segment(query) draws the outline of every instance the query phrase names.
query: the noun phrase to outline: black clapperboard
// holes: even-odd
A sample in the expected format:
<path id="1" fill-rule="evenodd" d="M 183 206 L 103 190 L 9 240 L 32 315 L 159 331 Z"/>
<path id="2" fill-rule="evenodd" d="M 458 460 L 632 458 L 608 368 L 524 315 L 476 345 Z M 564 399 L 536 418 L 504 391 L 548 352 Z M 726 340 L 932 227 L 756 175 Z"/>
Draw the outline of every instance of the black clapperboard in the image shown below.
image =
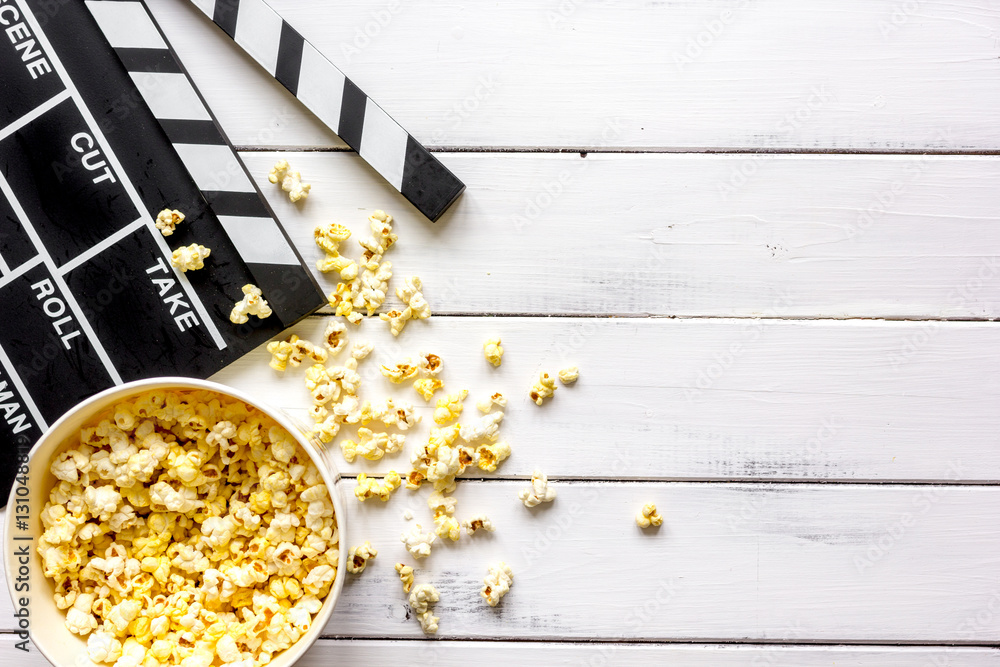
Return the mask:
<path id="1" fill-rule="evenodd" d="M 0 493 L 5 501 L 13 480 L 17 449 L 29 446 L 63 413 L 93 393 L 123 382 L 162 375 L 207 377 L 327 303 L 326 299 L 142 1 L 0 0 L 0 453 Z M 195 4 L 431 220 L 436 220 L 465 189 L 460 181 L 261 0 L 196 0 Z M 246 283 L 257 284 L 273 309 L 273 316 L 234 326 L 228 316 Z M 202 270 L 181 273 L 170 266 L 171 251 L 195 242 L 212 251 Z M 153 223 L 163 208 L 182 210 L 187 218 L 166 238 Z"/>

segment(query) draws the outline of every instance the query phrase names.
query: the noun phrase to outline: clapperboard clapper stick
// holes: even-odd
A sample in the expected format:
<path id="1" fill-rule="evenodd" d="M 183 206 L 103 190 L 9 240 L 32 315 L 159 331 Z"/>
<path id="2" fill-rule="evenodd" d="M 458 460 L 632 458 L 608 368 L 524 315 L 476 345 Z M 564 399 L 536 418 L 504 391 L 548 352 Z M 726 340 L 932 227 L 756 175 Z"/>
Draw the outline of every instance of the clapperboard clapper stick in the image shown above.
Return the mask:
<path id="1" fill-rule="evenodd" d="M 324 123 L 335 132 L 385 179 L 431 221 L 436 221 L 466 188 L 461 181 L 360 89 L 339 69 L 306 40 L 263 0 L 192 0 L 192 2 L 272 76 L 286 88 Z"/>

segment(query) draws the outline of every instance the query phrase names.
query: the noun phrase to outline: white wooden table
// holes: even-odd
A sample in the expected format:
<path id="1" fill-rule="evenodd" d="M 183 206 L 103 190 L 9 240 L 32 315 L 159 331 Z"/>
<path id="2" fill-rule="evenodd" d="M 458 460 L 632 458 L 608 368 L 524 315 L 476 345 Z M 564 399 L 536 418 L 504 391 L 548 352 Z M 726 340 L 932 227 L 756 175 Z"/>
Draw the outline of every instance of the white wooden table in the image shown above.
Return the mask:
<path id="1" fill-rule="evenodd" d="M 400 242 L 390 255 L 398 277 L 420 274 L 435 315 L 392 340 L 381 322 L 366 322 L 352 338 L 372 340 L 381 361 L 433 350 L 444 356 L 446 385 L 512 396 L 504 431 L 515 452 L 499 473 L 459 483 L 460 514 L 485 510 L 499 527 L 493 536 L 441 544 L 416 572 L 441 590 L 439 634 L 428 641 L 408 613 L 392 563 L 407 556 L 398 538 L 408 506 L 428 525 L 425 493 L 402 490 L 386 505 L 349 503 L 349 545 L 371 540 L 380 555 L 363 575 L 351 578 L 324 637 L 300 664 L 568 664 L 1000 666 L 1000 352 L 1000 99 L 1000 4 L 981 0 L 718 0 L 714 2 L 553 0 L 482 3 L 422 0 L 274 1 L 273 6 L 469 184 L 465 195 L 437 225 L 431 225 L 193 8 L 182 0 L 149 0 L 158 19 L 307 259 L 316 259 L 312 227 L 335 220 L 361 232 L 369 210 L 382 207 L 396 216 Z M 215 377 L 301 415 L 308 405 L 299 374 L 275 375 L 260 349 Z M 306 205 L 296 209 L 265 181 L 277 156 L 286 157 L 314 187 Z M 525 395 L 535 376 L 573 363 L 581 366 L 580 382 L 539 409 Z M 487 563 L 504 558 L 515 571 L 515 586 L 497 609 L 477 597 Z M 553 506 L 529 513 L 515 496 L 535 467 L 545 470 L 560 494 Z M 407 456 L 344 466 L 348 494 L 358 472 L 408 471 Z M 632 516 L 646 501 L 655 501 L 667 516 L 659 532 L 639 531 Z M 482 360 L 481 343 L 491 333 L 501 334 L 508 355 L 496 371 Z M 395 394 L 368 363 L 366 387 L 373 397 Z M 328 315 L 316 315 L 292 330 L 316 340 Z M 2 597 L 0 642 L 12 643 L 10 601 Z M 44 665 L 36 652 L 23 664 Z"/>

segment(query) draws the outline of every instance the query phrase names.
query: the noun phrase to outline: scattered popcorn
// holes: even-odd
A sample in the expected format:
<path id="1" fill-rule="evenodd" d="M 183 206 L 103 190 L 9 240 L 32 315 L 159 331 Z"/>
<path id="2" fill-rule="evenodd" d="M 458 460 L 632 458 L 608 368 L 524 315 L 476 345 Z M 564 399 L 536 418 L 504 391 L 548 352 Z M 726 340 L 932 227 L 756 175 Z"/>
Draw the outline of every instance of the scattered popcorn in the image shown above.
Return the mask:
<path id="1" fill-rule="evenodd" d="M 395 563 L 395 569 L 399 576 L 403 585 L 404 593 L 410 593 L 414 582 L 414 571 L 412 567 L 401 563 Z"/>
<path id="2" fill-rule="evenodd" d="M 267 344 L 266 349 L 272 356 L 269 366 L 278 371 L 285 371 L 289 360 L 294 350 L 290 341 L 286 340 L 284 341 L 273 341 Z"/>
<path id="3" fill-rule="evenodd" d="M 421 352 L 419 356 L 418 369 L 421 375 L 425 377 L 436 377 L 441 371 L 443 366 L 441 358 L 437 355 L 432 353 Z"/>
<path id="4" fill-rule="evenodd" d="M 476 403 L 478 409 L 484 413 L 489 413 L 493 409 L 494 405 L 502 410 L 507 406 L 507 400 L 501 393 L 497 392 L 488 398 Z"/>
<path id="5" fill-rule="evenodd" d="M 495 472 L 498 465 L 508 458 L 511 453 L 511 447 L 504 441 L 500 441 L 492 444 L 479 446 L 476 450 L 478 457 L 478 467 L 483 470 L 489 472 Z"/>
<path id="6" fill-rule="evenodd" d="M 547 476 L 536 470 L 531 477 L 531 489 L 524 489 L 519 492 L 518 497 L 523 503 L 528 508 L 534 507 L 544 502 L 550 502 L 554 500 L 556 496 L 556 491 L 548 487 Z"/>
<path id="7" fill-rule="evenodd" d="M 494 607 L 499 603 L 501 599 L 509 590 L 512 583 L 512 572 L 509 566 L 502 561 L 494 565 L 489 566 L 487 575 L 484 579 L 484 585 L 481 591 L 481 595 L 486 601 L 489 606 Z"/>
<path id="8" fill-rule="evenodd" d="M 346 326 L 341 322 L 332 318 L 328 322 L 324 334 L 324 343 L 331 356 L 335 356 L 341 352 L 347 345 L 346 332 Z"/>
<path id="9" fill-rule="evenodd" d="M 230 321 L 236 324 L 247 323 L 249 315 L 254 315 L 262 319 L 270 316 L 273 313 L 266 300 L 263 299 L 261 290 L 253 284 L 245 284 L 242 289 L 244 296 L 242 300 L 236 303 L 230 315 Z"/>
<path id="10" fill-rule="evenodd" d="M 389 322 L 392 335 L 397 336 L 401 333 L 407 321 L 414 319 L 428 319 L 431 314 L 430 307 L 421 293 L 422 283 L 420 277 L 414 276 L 404 281 L 403 286 L 396 289 L 396 295 L 407 305 L 402 312 L 395 310 L 380 315 L 381 319 Z"/>
<path id="11" fill-rule="evenodd" d="M 289 198 L 293 203 L 306 198 L 312 185 L 302 183 L 300 173 L 291 171 L 288 161 L 283 159 L 277 162 L 271 170 L 268 177 L 269 181 L 274 184 L 279 184 L 282 190 L 289 193 Z"/>
<path id="12" fill-rule="evenodd" d="M 409 553 L 416 558 L 423 558 L 429 556 L 431 552 L 431 547 L 437 536 L 433 533 L 423 533 L 421 524 L 415 524 L 407 530 L 402 532 L 401 539 Z"/>
<path id="13" fill-rule="evenodd" d="M 327 351 L 315 345 L 308 340 L 300 339 L 297 335 L 293 334 L 289 337 L 288 341 L 293 348 L 288 360 L 292 365 L 297 367 L 307 358 L 316 364 L 322 364 L 326 362 L 328 358 Z"/>
<path id="14" fill-rule="evenodd" d="M 80 431 L 78 447 L 54 459 L 49 469 L 58 480 L 40 514 L 44 531 L 37 544 L 45 575 L 54 580 L 57 606 L 67 610 L 65 624 L 71 632 L 88 638 L 84 661 L 126 667 L 178 665 L 185 667 L 208 667 L 214 664 L 244 667 L 264 665 L 306 633 L 338 575 L 339 539 L 333 503 L 317 467 L 289 433 L 249 405 L 208 392 L 186 391 L 152 391 L 112 407 Z M 375 557 L 374 549 L 359 553 L 364 560 Z"/>
<path id="15" fill-rule="evenodd" d="M 401 483 L 401 477 L 394 471 L 389 471 L 382 480 L 370 477 L 364 473 L 358 473 L 357 485 L 354 492 L 357 499 L 361 502 L 374 497 L 384 502 L 386 502 L 394 491 L 400 487 Z"/>
<path id="16" fill-rule="evenodd" d="M 342 280 L 354 280 L 358 275 L 358 267 L 356 263 L 340 255 L 339 250 L 340 243 L 348 239 L 351 234 L 350 230 L 343 225 L 332 223 L 325 226 L 315 227 L 314 232 L 314 239 L 317 245 L 326 253 L 326 257 L 316 262 L 317 269 L 325 273 L 337 270 Z"/>
<path id="17" fill-rule="evenodd" d="M 210 249 L 202 245 L 192 243 L 187 246 L 183 246 L 173 251 L 171 259 L 171 264 L 182 272 L 201 269 L 204 268 L 204 259 L 208 257 L 211 253 Z"/>
<path id="18" fill-rule="evenodd" d="M 407 363 L 402 363 L 391 366 L 381 365 L 381 374 L 395 384 L 399 384 L 413 377 L 417 372 L 417 367 Z"/>
<path id="19" fill-rule="evenodd" d="M 423 378 L 415 381 L 413 387 L 428 403 L 433 397 L 434 393 L 443 387 L 443 382 L 435 378 Z"/>
<path id="20" fill-rule="evenodd" d="M 376 433 L 366 428 L 358 428 L 359 440 L 356 442 L 350 439 L 341 440 L 340 446 L 345 459 L 349 463 L 353 462 L 359 455 L 368 460 L 379 460 L 387 453 L 392 454 L 402 450 L 405 443 L 405 436 L 401 434 L 390 434 L 383 432 Z"/>
<path id="21" fill-rule="evenodd" d="M 579 377 L 579 369 L 575 365 L 561 370 L 558 373 L 559 380 L 564 384 L 571 384 L 576 382 Z"/>
<path id="22" fill-rule="evenodd" d="M 403 510 L 403 516 L 404 520 L 408 521 L 413 520 L 414 516 L 412 512 L 409 508 Z"/>
<path id="23" fill-rule="evenodd" d="M 160 231 L 163 236 L 169 236 L 173 234 L 176 228 L 176 225 L 182 223 L 186 216 L 178 210 L 164 209 L 158 213 L 155 223 L 156 228 Z"/>
<path id="24" fill-rule="evenodd" d="M 487 339 L 484 345 L 484 354 L 486 359 L 495 367 L 500 367 L 504 350 L 501 346 L 501 340 L 499 336 L 494 336 Z"/>
<path id="25" fill-rule="evenodd" d="M 438 591 L 431 584 L 420 584 L 415 586 L 409 595 L 408 601 L 412 611 L 416 614 L 421 626 L 425 633 L 431 634 L 437 632 L 439 618 L 431 614 L 430 609 L 431 605 L 438 602 L 440 598 Z"/>
<path id="26" fill-rule="evenodd" d="M 364 359 L 373 351 L 374 347 L 372 343 L 368 342 L 353 343 L 351 355 L 354 359 L 359 361 Z"/>
<path id="27" fill-rule="evenodd" d="M 552 397 L 556 389 L 555 382 L 547 372 L 541 372 L 539 379 L 531 388 L 530 397 L 537 405 L 541 406 L 546 398 Z"/>
<path id="28" fill-rule="evenodd" d="M 642 507 L 640 511 L 636 516 L 636 523 L 641 528 L 647 528 L 651 526 L 657 527 L 661 525 L 663 521 L 663 517 L 658 512 L 655 504 L 651 503 L 647 503 Z"/>
<path id="29" fill-rule="evenodd" d="M 470 536 L 475 534 L 478 530 L 484 530 L 488 532 L 494 532 L 495 528 L 491 520 L 484 514 L 479 514 L 473 516 L 468 519 L 463 521 L 462 525 Z"/>
<path id="30" fill-rule="evenodd" d="M 362 545 L 350 548 L 347 563 L 347 571 L 352 574 L 359 574 L 365 570 L 369 560 L 375 559 L 377 555 L 377 550 L 372 546 L 370 542 L 365 541 Z"/>
<path id="31" fill-rule="evenodd" d="M 437 632 L 438 628 L 439 617 L 433 615 L 430 611 L 428 611 L 418 614 L 417 618 L 421 625 L 423 631 L 428 634 L 433 634 Z"/>
<path id="32" fill-rule="evenodd" d="M 488 442 L 496 442 L 499 436 L 499 425 L 505 416 L 503 412 L 498 411 L 486 415 L 468 424 L 462 426 L 460 432 L 460 437 L 467 442 L 472 443 L 484 440 Z"/>
<path id="33" fill-rule="evenodd" d="M 449 539 L 456 542 L 460 537 L 461 532 L 459 522 L 452 516 L 445 514 L 441 514 L 434 517 L 435 527 L 435 534 L 440 537 Z"/>
<path id="34" fill-rule="evenodd" d="M 336 315 L 345 317 L 351 323 L 357 325 L 362 321 L 363 315 L 359 312 L 355 311 L 355 308 L 360 308 L 364 303 L 360 296 L 358 280 L 350 280 L 352 281 L 338 283 L 336 289 L 328 295 L 328 300 L 329 304 L 335 311 Z"/>
<path id="35" fill-rule="evenodd" d="M 468 396 L 468 390 L 464 389 L 453 394 L 449 394 L 436 400 L 436 407 L 433 417 L 435 423 L 439 425 L 444 425 L 453 420 L 458 418 L 463 410 L 463 406 L 462 402 Z"/>

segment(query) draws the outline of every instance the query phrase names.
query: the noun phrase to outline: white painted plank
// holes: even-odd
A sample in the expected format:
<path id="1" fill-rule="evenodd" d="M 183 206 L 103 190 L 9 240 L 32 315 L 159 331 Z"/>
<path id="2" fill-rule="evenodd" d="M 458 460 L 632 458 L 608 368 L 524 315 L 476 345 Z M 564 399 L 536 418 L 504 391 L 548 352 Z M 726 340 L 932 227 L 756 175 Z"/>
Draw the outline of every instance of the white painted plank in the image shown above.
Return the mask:
<path id="1" fill-rule="evenodd" d="M 795 664 L 800 667 L 826 667 L 831 664 L 861 667 L 994 667 L 1000 663 L 1000 653 L 997 649 L 958 647 L 881 647 L 705 644 L 697 645 L 649 645 L 598 643 L 498 642 L 411 640 L 342 640 L 322 638 L 295 664 L 299 667 L 328 667 L 332 664 L 363 664 L 369 667 L 393 667 L 411 663 L 416 659 L 445 667 L 466 667 L 472 661 L 490 660 L 490 664 L 518 664 L 542 662 L 547 665 L 577 665 L 598 667 L 666 661 L 676 667 L 739 667 Z M 17 663 L 26 667 L 48 667 L 49 663 L 33 649 Z M 19 640 L 11 635 L 0 635 L 0 655 L 15 655 L 13 645 Z"/>
<path id="2" fill-rule="evenodd" d="M 791 0 L 725 0 L 710 3 L 633 1 L 602 3 L 569 0 L 540 3 L 524 0 L 497 4 L 408 0 L 365 0 L 320 4 L 310 0 L 276 0 L 272 5 L 418 139 L 431 145 L 674 148 L 997 149 L 1000 145 L 1000 91 L 994 84 L 1000 74 L 1000 6 L 975 0 L 843 0 L 834 4 Z M 260 71 L 186 2 L 151 0 L 150 7 L 234 141 L 243 145 L 331 145 L 339 142 L 323 129 Z M 294 113 L 274 129 L 275 111 L 294 106 Z"/>
<path id="3" fill-rule="evenodd" d="M 399 275 L 420 274 L 435 313 L 514 313 L 653 314 L 707 316 L 964 318 L 1000 316 L 1000 157 L 671 155 L 479 154 L 448 154 L 445 161 L 469 184 L 466 193 L 436 225 L 428 222 L 353 154 L 299 153 L 284 155 L 313 187 L 305 206 L 295 206 L 265 177 L 278 154 L 244 153 L 247 164 L 308 264 L 323 255 L 313 242 L 313 227 L 333 220 L 348 225 L 356 235 L 344 245 L 349 256 L 361 254 L 355 239 L 370 234 L 366 218 L 372 209 L 383 208 L 395 215 L 400 241 L 387 255 Z M 722 191 L 723 186 L 745 171 L 752 174 L 740 188 Z M 327 276 L 317 274 L 328 290 L 337 284 Z"/>
<path id="4" fill-rule="evenodd" d="M 433 583 L 441 593 L 439 637 L 448 638 L 744 641 L 913 642 L 996 643 L 1000 637 L 996 572 L 1000 542 L 995 526 L 1000 518 L 1000 487 L 867 485 L 651 483 L 557 483 L 558 499 L 537 511 L 526 510 L 515 497 L 523 482 L 464 482 L 456 490 L 459 518 L 485 510 L 498 528 L 495 534 L 436 546 L 428 560 L 416 562 L 416 581 Z M 361 576 L 351 578 L 324 634 L 345 637 L 421 637 L 418 623 L 409 617 L 393 563 L 409 559 L 400 540 L 403 507 L 412 507 L 417 521 L 428 524 L 427 488 L 419 492 L 399 491 L 387 504 L 350 502 L 342 538 L 348 546 L 369 539 L 380 554 Z M 514 569 L 514 586 L 497 608 L 488 608 L 478 593 L 488 564 L 503 559 Z M 655 500 L 666 517 L 660 530 L 648 534 L 634 526 L 633 516 L 642 503 Z M 11 619 L 10 602 L 4 598 L 0 619 Z M 349 494 L 353 483 L 346 481 L 342 491 Z"/>
<path id="5" fill-rule="evenodd" d="M 363 399 L 376 400 L 391 396 L 412 401 L 425 418 L 408 436 L 407 451 L 376 463 L 361 461 L 349 465 L 336 455 L 344 471 L 409 471 L 409 452 L 427 440 L 432 410 L 408 384 L 392 385 L 377 371 L 380 363 L 396 364 L 423 351 L 437 352 L 445 362 L 441 377 L 447 390 L 471 389 L 462 422 L 480 416 L 473 403 L 500 390 L 510 399 L 501 433 L 514 450 L 499 474 L 526 476 L 538 465 L 557 477 L 687 479 L 937 480 L 1000 481 L 1000 450 L 995 446 L 1000 424 L 1000 355 L 995 354 L 1000 328 L 996 323 L 831 321 L 532 318 L 432 318 L 412 324 L 394 341 L 381 320 L 369 320 L 347 332 L 350 340 L 370 340 L 377 349 L 361 366 Z M 280 374 L 267 366 L 270 357 L 262 346 L 212 378 L 242 389 L 309 422 L 303 367 Z M 528 391 L 542 369 L 552 373 L 573 363 L 581 368 L 580 380 L 572 387 L 559 386 L 554 398 L 540 408 L 529 400 Z M 482 343 L 491 333 L 503 336 L 504 364 L 496 370 L 483 359 Z M 313 317 L 290 330 L 319 343 L 328 317 Z M 340 437 L 356 437 L 352 430 L 344 429 Z"/>

